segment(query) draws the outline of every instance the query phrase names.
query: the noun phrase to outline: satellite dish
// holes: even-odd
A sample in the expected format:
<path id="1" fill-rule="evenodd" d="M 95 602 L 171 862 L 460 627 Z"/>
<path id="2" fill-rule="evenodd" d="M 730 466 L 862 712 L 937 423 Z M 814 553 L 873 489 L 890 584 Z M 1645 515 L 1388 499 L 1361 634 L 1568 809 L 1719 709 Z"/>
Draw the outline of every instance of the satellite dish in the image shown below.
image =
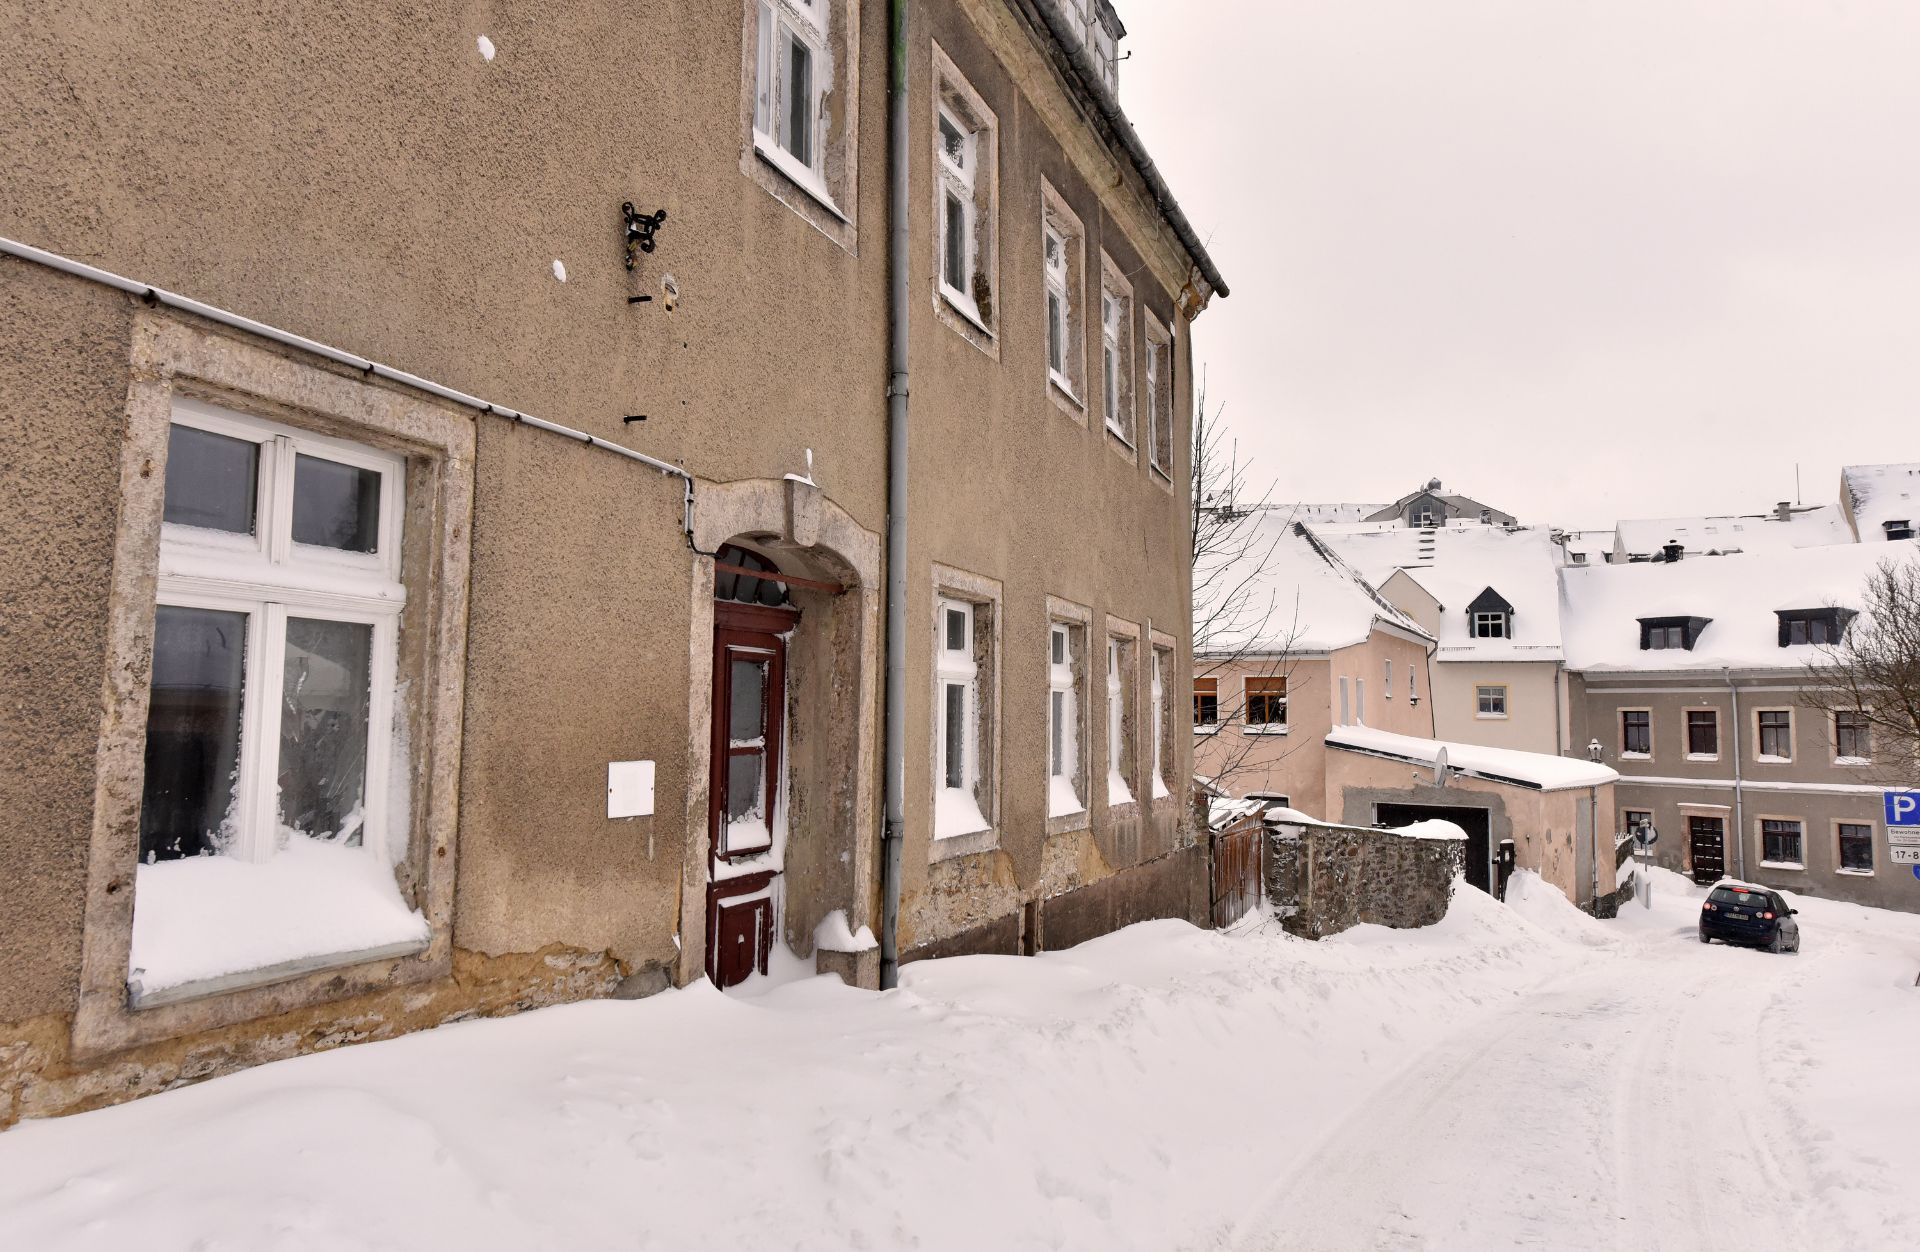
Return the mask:
<path id="1" fill-rule="evenodd" d="M 1433 781 L 1435 786 L 1444 787 L 1449 773 L 1449 759 L 1447 747 L 1443 745 L 1438 748 L 1433 765 Z"/>

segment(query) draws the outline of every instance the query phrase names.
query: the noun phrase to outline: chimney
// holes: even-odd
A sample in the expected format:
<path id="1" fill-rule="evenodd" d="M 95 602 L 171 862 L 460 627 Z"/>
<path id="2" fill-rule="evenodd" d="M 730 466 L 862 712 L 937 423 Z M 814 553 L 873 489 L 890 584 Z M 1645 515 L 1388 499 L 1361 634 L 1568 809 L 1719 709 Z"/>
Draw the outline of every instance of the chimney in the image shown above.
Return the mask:
<path id="1" fill-rule="evenodd" d="M 1775 519 L 1782 522 L 1791 520 L 1792 512 L 1790 501 L 1781 501 L 1776 504 L 1774 512 Z"/>
<path id="2" fill-rule="evenodd" d="M 1684 555 L 1684 545 L 1678 542 L 1669 542 L 1662 547 L 1663 559 L 1669 563 L 1680 562 Z"/>

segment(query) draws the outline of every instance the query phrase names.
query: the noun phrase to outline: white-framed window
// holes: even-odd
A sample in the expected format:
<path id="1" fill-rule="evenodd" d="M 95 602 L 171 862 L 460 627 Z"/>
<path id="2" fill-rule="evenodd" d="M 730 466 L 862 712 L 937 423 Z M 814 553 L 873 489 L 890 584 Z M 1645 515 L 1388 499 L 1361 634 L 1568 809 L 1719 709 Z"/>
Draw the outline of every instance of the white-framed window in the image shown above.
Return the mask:
<path id="1" fill-rule="evenodd" d="M 1507 614 L 1497 612 L 1475 612 L 1472 616 L 1472 637 L 1478 639 L 1491 639 L 1506 638 L 1508 634 Z"/>
<path id="2" fill-rule="evenodd" d="M 1419 696 L 1417 681 L 1417 668 L 1411 665 L 1408 668 L 1408 696 L 1410 703 L 1418 704 Z"/>
<path id="3" fill-rule="evenodd" d="M 1132 660 L 1132 640 L 1110 635 L 1107 644 L 1107 734 L 1108 802 L 1110 806 L 1133 803 L 1134 795 L 1130 780 L 1132 756 L 1131 748 L 1132 720 L 1128 706 L 1127 670 Z"/>
<path id="4" fill-rule="evenodd" d="M 1106 428 L 1130 448 L 1136 443 L 1135 423 L 1132 334 L 1132 294 L 1117 266 L 1102 254 L 1101 318 L 1101 370 L 1102 410 Z"/>
<path id="5" fill-rule="evenodd" d="M 1507 699 L 1508 689 L 1505 685 L 1493 684 L 1481 684 L 1476 687 L 1476 717 L 1483 719 L 1501 719 L 1508 717 Z"/>
<path id="6" fill-rule="evenodd" d="M 827 38 L 829 0 L 760 0 L 758 10 L 754 121 L 755 143 L 782 171 L 822 197 L 830 199 L 824 176 L 824 96 L 832 83 Z"/>
<path id="7" fill-rule="evenodd" d="M 1044 299 L 1043 320 L 1048 381 L 1055 398 L 1079 420 L 1084 420 L 1084 333 L 1083 312 L 1077 292 L 1084 290 L 1084 235 L 1078 218 L 1053 188 L 1042 180 L 1042 271 Z"/>
<path id="8" fill-rule="evenodd" d="M 997 284 L 998 118 L 936 41 L 931 50 L 934 185 L 932 266 L 935 277 L 934 306 L 939 318 L 983 350 L 997 357 L 995 291 Z"/>
<path id="9" fill-rule="evenodd" d="M 1079 674 L 1081 658 L 1080 628 L 1070 623 L 1055 621 L 1050 625 L 1048 665 L 1049 689 L 1049 818 L 1066 817 L 1086 810 L 1080 792 L 1080 721 Z"/>
<path id="10" fill-rule="evenodd" d="M 1384 676 L 1383 691 L 1386 699 L 1390 701 L 1394 699 L 1393 665 L 1392 658 L 1386 658 L 1384 664 Z"/>
<path id="11" fill-rule="evenodd" d="M 1171 654 L 1168 649 L 1156 647 L 1152 650 L 1150 681 L 1151 746 L 1150 765 L 1150 795 L 1155 801 L 1171 794 L 1166 782 L 1170 771 L 1168 759 L 1168 708 L 1166 694 L 1167 671 L 1171 663 Z"/>
<path id="12" fill-rule="evenodd" d="M 976 260 L 976 196 L 977 137 L 971 126 L 959 118 L 955 111 L 943 105 L 937 111 L 937 148 L 941 199 L 940 226 L 941 248 L 940 282 L 943 295 L 979 321 L 980 316 L 972 291 Z"/>
<path id="13" fill-rule="evenodd" d="M 935 838 L 977 833 L 991 827 L 981 800 L 983 731 L 981 666 L 978 646 L 979 604 L 943 597 L 937 601 L 937 669 L 935 723 L 936 754 Z"/>
<path id="14" fill-rule="evenodd" d="M 393 802 L 394 722 L 400 619 L 407 597 L 399 563 L 406 464 L 397 455 L 185 399 L 176 399 L 169 428 L 138 842 L 140 869 L 129 976 L 136 1000 L 224 973 L 257 969 L 288 959 L 423 946 L 427 923 L 403 902 L 391 871 L 408 853 L 408 813 Z M 245 932 L 267 916 L 298 930 L 317 913 L 342 915 L 332 950 L 314 953 L 311 938 Z"/>
<path id="15" fill-rule="evenodd" d="M 1153 471 L 1170 480 L 1172 463 L 1173 419 L 1173 377 L 1171 336 L 1149 312 L 1145 317 L 1144 402 L 1147 416 L 1149 465 Z"/>

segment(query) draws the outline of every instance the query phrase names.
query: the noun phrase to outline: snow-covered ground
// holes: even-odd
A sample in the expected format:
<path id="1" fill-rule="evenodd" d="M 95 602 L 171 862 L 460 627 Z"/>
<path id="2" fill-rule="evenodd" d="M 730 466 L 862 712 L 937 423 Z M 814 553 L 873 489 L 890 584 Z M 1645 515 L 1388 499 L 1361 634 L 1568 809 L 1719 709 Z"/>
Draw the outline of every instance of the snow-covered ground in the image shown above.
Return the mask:
<path id="1" fill-rule="evenodd" d="M 641 1001 L 584 1003 L 286 1062 L 98 1112 L 0 1133 L 0 1248 L 13 1249 L 1112 1249 L 1695 1249 L 1725 1246 L 1873 1249 L 1920 1248 L 1920 1094 L 1905 1079 L 1920 1032 L 1920 918 L 1801 899 L 1805 953 L 1793 958 L 1697 944 L 1698 889 L 1661 874 L 1654 909 L 1596 923 L 1525 874 L 1509 908 L 1462 887 L 1444 924 L 1419 932 L 1361 929 L 1315 945 L 1255 923 L 1223 935 L 1154 922 L 1039 960 L 977 956 L 909 966 L 900 992 L 862 994 L 830 980 L 760 981 L 731 996 L 703 985 Z"/>

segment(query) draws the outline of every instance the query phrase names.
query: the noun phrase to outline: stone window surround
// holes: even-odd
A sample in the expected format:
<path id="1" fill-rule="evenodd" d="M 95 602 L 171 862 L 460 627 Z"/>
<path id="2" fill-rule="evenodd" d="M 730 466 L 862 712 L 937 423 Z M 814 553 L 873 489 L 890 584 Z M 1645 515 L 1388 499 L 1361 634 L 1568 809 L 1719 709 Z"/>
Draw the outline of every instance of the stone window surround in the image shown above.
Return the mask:
<path id="1" fill-rule="evenodd" d="M 1141 795 L 1145 780 L 1141 767 L 1142 753 L 1139 730 L 1141 688 L 1144 661 L 1140 653 L 1141 628 L 1133 623 L 1107 614 L 1101 652 L 1103 681 L 1101 690 L 1104 698 L 1109 698 L 1104 681 L 1106 670 L 1106 645 L 1109 640 L 1118 640 L 1122 645 L 1120 662 L 1122 743 L 1120 760 L 1123 776 L 1133 800 L 1119 805 L 1110 804 L 1105 785 L 1096 788 L 1101 804 L 1110 815 L 1130 815 L 1141 811 Z M 1109 765 L 1112 759 L 1108 736 L 1108 718 L 1103 709 L 1101 762 Z"/>
<path id="2" fill-rule="evenodd" d="M 989 628 L 982 636 L 976 612 L 975 634 L 976 648 L 985 637 L 987 661 L 979 681 L 980 717 L 979 780 L 986 802 L 981 805 L 983 815 L 990 824 L 987 830 L 937 839 L 931 837 L 936 785 L 942 774 L 942 762 L 938 761 L 937 735 L 929 734 L 927 800 L 930 863 L 992 851 L 1000 847 L 1000 809 L 1003 642 L 1003 587 L 999 581 L 935 562 L 932 566 L 931 594 L 928 602 L 930 641 L 927 657 L 929 690 L 935 702 L 930 708 L 930 718 L 938 715 L 939 603 L 943 598 L 967 602 L 986 608 Z"/>
<path id="3" fill-rule="evenodd" d="M 1064 331 L 1064 371 L 1069 386 L 1065 389 L 1053 377 L 1047 358 L 1048 324 L 1043 281 L 1039 321 L 1043 383 L 1057 408 L 1084 427 L 1088 423 L 1087 400 L 1089 389 L 1086 370 L 1087 287 L 1086 274 L 1086 234 L 1081 220 L 1050 182 L 1041 178 L 1041 236 L 1043 249 L 1045 233 L 1049 228 L 1062 237 L 1065 248 L 1067 315 Z M 1044 253 L 1035 259 L 1044 266 Z"/>
<path id="4" fill-rule="evenodd" d="M 859 75 L 860 0 L 834 0 L 828 11 L 827 49 L 831 81 L 825 85 L 821 106 L 827 120 L 822 145 L 823 179 L 829 198 L 784 172 L 775 156 L 763 153 L 756 143 L 754 122 L 757 81 L 759 0 L 743 0 L 741 35 L 742 83 L 739 100 L 740 168 L 742 173 L 848 253 L 858 257 Z"/>
<path id="5" fill-rule="evenodd" d="M 1166 776 L 1162 779 L 1169 794 L 1151 800 L 1156 809 L 1176 804 L 1182 791 L 1180 780 L 1185 776 L 1178 767 L 1178 733 L 1181 729 L 1181 719 L 1189 711 L 1184 706 L 1176 713 L 1177 640 L 1170 633 L 1153 628 L 1149 623 L 1148 635 L 1151 652 L 1160 658 L 1162 666 L 1162 749 L 1166 757 Z"/>
<path id="6" fill-rule="evenodd" d="M 1093 778 L 1091 744 L 1089 664 L 1091 653 L 1093 615 L 1090 608 L 1049 594 L 1044 598 L 1050 635 L 1052 625 L 1063 624 L 1078 629 L 1081 647 L 1076 662 L 1076 715 L 1078 736 L 1077 785 L 1083 806 L 1080 812 L 1046 819 L 1046 833 L 1051 836 L 1089 828 L 1091 824 Z"/>
<path id="7" fill-rule="evenodd" d="M 1792 706 L 1764 706 L 1750 708 L 1748 712 L 1751 719 L 1751 762 L 1757 764 L 1789 764 L 1798 760 L 1797 737 L 1800 727 L 1796 711 Z M 1762 752 L 1761 715 L 1771 713 L 1787 713 L 1787 725 L 1786 730 L 1788 753 L 1785 757 L 1770 756 Z"/>
<path id="8" fill-rule="evenodd" d="M 994 328 L 1003 322 L 999 302 L 999 218 L 998 121 L 996 115 L 936 41 L 932 44 L 931 136 L 933 145 L 932 212 L 929 240 L 932 251 L 931 275 L 935 313 L 938 319 L 997 362 L 1000 358 L 999 339 Z M 974 126 L 976 156 L 974 186 L 976 270 L 984 276 L 989 296 L 989 307 L 970 311 L 957 305 L 942 292 L 944 185 L 938 173 L 938 117 L 943 106 Z"/>
<path id="9" fill-rule="evenodd" d="M 1751 818 L 1755 839 L 1756 864 L 1761 868 L 1776 869 L 1804 872 L 1807 868 L 1808 842 L 1809 835 L 1807 821 L 1801 816 L 1773 813 L 1756 813 Z M 1800 860 L 1796 862 L 1766 860 L 1765 853 L 1765 823 L 1769 821 L 1791 823 L 1799 828 Z"/>
<path id="10" fill-rule="evenodd" d="M 1658 747 L 1657 721 L 1654 717 L 1652 708 L 1648 706 L 1620 706 L 1614 710 L 1615 732 L 1614 744 L 1619 759 L 1633 761 L 1655 759 Z M 1645 713 L 1648 717 L 1648 750 L 1644 753 L 1627 751 L 1624 746 L 1626 742 L 1625 717 L 1629 713 Z"/>
<path id="11" fill-rule="evenodd" d="M 169 313 L 142 311 L 134 319 L 106 653 L 106 673 L 85 904 L 81 978 L 73 1030 L 73 1055 L 83 1059 L 398 985 L 445 977 L 451 970 L 453 897 L 475 437 L 471 415 L 394 387 L 300 360 L 282 350 Z M 400 666 L 410 756 L 412 811 L 403 889 L 428 920 L 431 938 L 421 953 L 339 964 L 139 1010 L 130 1007 L 127 986 L 151 654 L 168 435 L 176 395 L 407 455 L 403 563 L 417 581 L 401 623 Z"/>
<path id="12" fill-rule="evenodd" d="M 1683 760 L 1696 763 L 1716 763 L 1721 757 L 1719 746 L 1721 739 L 1721 711 L 1718 705 L 1690 706 L 1682 709 L 1679 714 L 1680 728 L 1680 744 L 1683 750 Z M 1712 753 L 1696 753 L 1692 751 L 1691 716 L 1703 712 L 1712 714 L 1714 721 L 1714 740 L 1717 750 Z"/>
<path id="13" fill-rule="evenodd" d="M 1829 821 L 1830 844 L 1829 849 L 1834 873 L 1838 875 L 1867 878 L 1876 876 L 1882 861 L 1880 845 L 1882 841 L 1877 836 L 1878 822 L 1856 818 L 1834 818 Z M 1872 851 L 1872 868 L 1863 870 L 1843 868 L 1840 830 L 1842 826 L 1860 826 L 1867 830 Z"/>

